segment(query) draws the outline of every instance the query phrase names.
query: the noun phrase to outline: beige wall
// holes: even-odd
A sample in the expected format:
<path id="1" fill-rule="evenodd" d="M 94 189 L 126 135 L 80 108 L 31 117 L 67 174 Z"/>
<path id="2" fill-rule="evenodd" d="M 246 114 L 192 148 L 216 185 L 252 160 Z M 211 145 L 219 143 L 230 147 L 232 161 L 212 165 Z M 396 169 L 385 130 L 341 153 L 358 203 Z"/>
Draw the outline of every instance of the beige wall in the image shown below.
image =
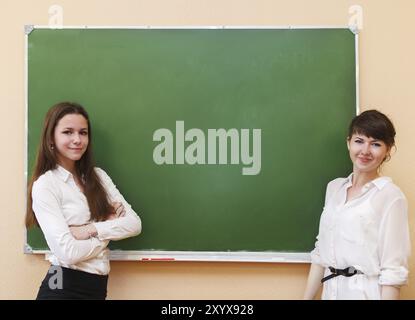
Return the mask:
<path id="1" fill-rule="evenodd" d="M 415 134 L 413 122 L 415 118 L 415 90 L 414 86 L 415 64 L 414 23 L 415 0 L 397 0 L 392 2 L 384 0 L 349 1 L 345 0 L 166 0 L 96 0 L 92 1 L 70 0 L 1 0 L 0 5 L 0 100 L 1 142 L 0 179 L 1 210 L 0 239 L 0 299 L 33 299 L 48 267 L 42 256 L 23 255 L 24 177 L 24 46 L 23 25 L 28 24 L 47 25 L 49 20 L 48 9 L 51 4 L 60 4 L 64 9 L 64 25 L 346 25 L 350 17 L 348 10 L 351 5 L 358 4 L 363 7 L 363 28 L 360 39 L 361 95 L 362 109 L 376 107 L 390 115 L 396 125 L 398 150 L 384 170 L 385 174 L 391 175 L 406 194 L 409 201 L 411 234 L 414 230 L 415 190 L 415 158 L 413 138 Z M 113 262 L 109 286 L 109 299 L 293 299 L 300 298 L 305 287 L 308 264 L 298 264 L 165 262 Z M 415 299 L 415 267 L 413 257 L 410 264 L 410 284 L 402 290 L 402 298 Z M 412 237 L 414 247 L 415 236 Z"/>

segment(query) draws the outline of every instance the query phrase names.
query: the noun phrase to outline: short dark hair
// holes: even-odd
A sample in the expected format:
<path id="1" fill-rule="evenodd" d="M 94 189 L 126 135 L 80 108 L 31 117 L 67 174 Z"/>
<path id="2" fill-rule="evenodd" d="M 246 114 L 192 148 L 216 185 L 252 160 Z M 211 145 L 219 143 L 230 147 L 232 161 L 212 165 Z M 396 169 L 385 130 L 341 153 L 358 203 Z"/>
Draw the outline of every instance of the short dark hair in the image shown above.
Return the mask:
<path id="1" fill-rule="evenodd" d="M 353 134 L 362 134 L 368 137 L 383 141 L 389 149 L 395 145 L 395 138 L 396 132 L 393 124 L 389 118 L 384 114 L 378 111 L 373 109 L 374 110 L 368 110 L 363 112 L 359 115 L 355 116 L 350 124 L 349 128 L 348 139 L 352 139 L 351 138 Z"/>

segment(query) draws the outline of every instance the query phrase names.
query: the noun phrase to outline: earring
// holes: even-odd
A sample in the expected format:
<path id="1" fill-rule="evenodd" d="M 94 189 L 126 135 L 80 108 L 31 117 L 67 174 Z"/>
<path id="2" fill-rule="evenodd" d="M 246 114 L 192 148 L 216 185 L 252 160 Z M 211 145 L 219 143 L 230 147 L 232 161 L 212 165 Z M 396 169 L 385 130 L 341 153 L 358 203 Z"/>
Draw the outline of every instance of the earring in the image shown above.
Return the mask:
<path id="1" fill-rule="evenodd" d="M 385 158 L 384 161 L 386 162 L 390 161 L 391 157 L 389 153 Z"/>
<path id="2" fill-rule="evenodd" d="M 54 145 L 52 143 L 50 146 L 51 150 L 54 150 Z"/>

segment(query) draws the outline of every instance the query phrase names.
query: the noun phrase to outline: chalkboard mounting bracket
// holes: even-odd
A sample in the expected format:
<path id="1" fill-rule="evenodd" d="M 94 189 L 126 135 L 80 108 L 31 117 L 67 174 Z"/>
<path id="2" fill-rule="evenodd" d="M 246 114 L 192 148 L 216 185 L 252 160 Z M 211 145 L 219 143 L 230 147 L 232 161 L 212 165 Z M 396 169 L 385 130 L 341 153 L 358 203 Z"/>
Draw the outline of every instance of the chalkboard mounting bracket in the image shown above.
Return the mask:
<path id="1" fill-rule="evenodd" d="M 349 29 L 353 34 L 357 35 L 359 33 L 359 29 L 357 25 L 351 25 L 353 24 L 349 25 Z"/>
<path id="2" fill-rule="evenodd" d="M 25 244 L 24 247 L 24 253 L 27 254 L 33 254 L 33 250 L 32 247 L 27 244 Z"/>
<path id="3" fill-rule="evenodd" d="M 34 29 L 34 25 L 25 25 L 24 28 L 25 35 L 29 35 Z"/>

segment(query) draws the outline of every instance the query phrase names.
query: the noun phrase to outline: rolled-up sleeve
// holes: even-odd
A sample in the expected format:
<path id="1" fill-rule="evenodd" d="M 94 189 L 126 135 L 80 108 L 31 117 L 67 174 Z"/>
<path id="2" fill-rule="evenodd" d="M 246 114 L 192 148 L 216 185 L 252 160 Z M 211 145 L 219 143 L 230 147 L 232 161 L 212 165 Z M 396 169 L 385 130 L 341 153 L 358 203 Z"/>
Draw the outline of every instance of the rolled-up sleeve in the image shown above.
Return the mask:
<path id="1" fill-rule="evenodd" d="M 322 265 L 322 261 L 321 260 L 319 248 L 318 242 L 318 238 L 317 236 L 317 240 L 315 244 L 315 248 L 310 252 L 311 263 L 315 264 Z"/>
<path id="2" fill-rule="evenodd" d="M 95 238 L 84 240 L 78 240 L 74 238 L 65 219 L 61 210 L 59 197 L 57 189 L 47 183 L 41 181 L 37 181 L 33 184 L 32 191 L 32 207 L 50 250 L 62 263 L 69 265 L 74 265 L 78 263 L 95 257 L 99 254 L 106 248 L 108 241 L 101 241 Z"/>
<path id="3" fill-rule="evenodd" d="M 116 219 L 99 222 L 95 222 L 94 225 L 98 232 L 97 239 L 104 240 L 119 240 L 139 235 L 142 229 L 141 220 L 137 214 L 130 205 L 124 198 L 116 187 L 109 176 L 102 169 L 96 168 L 96 171 L 100 178 L 102 183 L 108 194 L 111 202 L 121 202 L 126 210 L 125 216 Z"/>
<path id="4" fill-rule="evenodd" d="M 379 236 L 380 275 L 379 280 L 379 284 L 382 285 L 401 286 L 407 283 L 408 275 L 408 261 L 411 248 L 409 232 L 408 217 L 407 210 L 408 212 L 407 202 L 405 198 L 397 198 L 386 210 L 385 215 L 381 222 Z"/>

